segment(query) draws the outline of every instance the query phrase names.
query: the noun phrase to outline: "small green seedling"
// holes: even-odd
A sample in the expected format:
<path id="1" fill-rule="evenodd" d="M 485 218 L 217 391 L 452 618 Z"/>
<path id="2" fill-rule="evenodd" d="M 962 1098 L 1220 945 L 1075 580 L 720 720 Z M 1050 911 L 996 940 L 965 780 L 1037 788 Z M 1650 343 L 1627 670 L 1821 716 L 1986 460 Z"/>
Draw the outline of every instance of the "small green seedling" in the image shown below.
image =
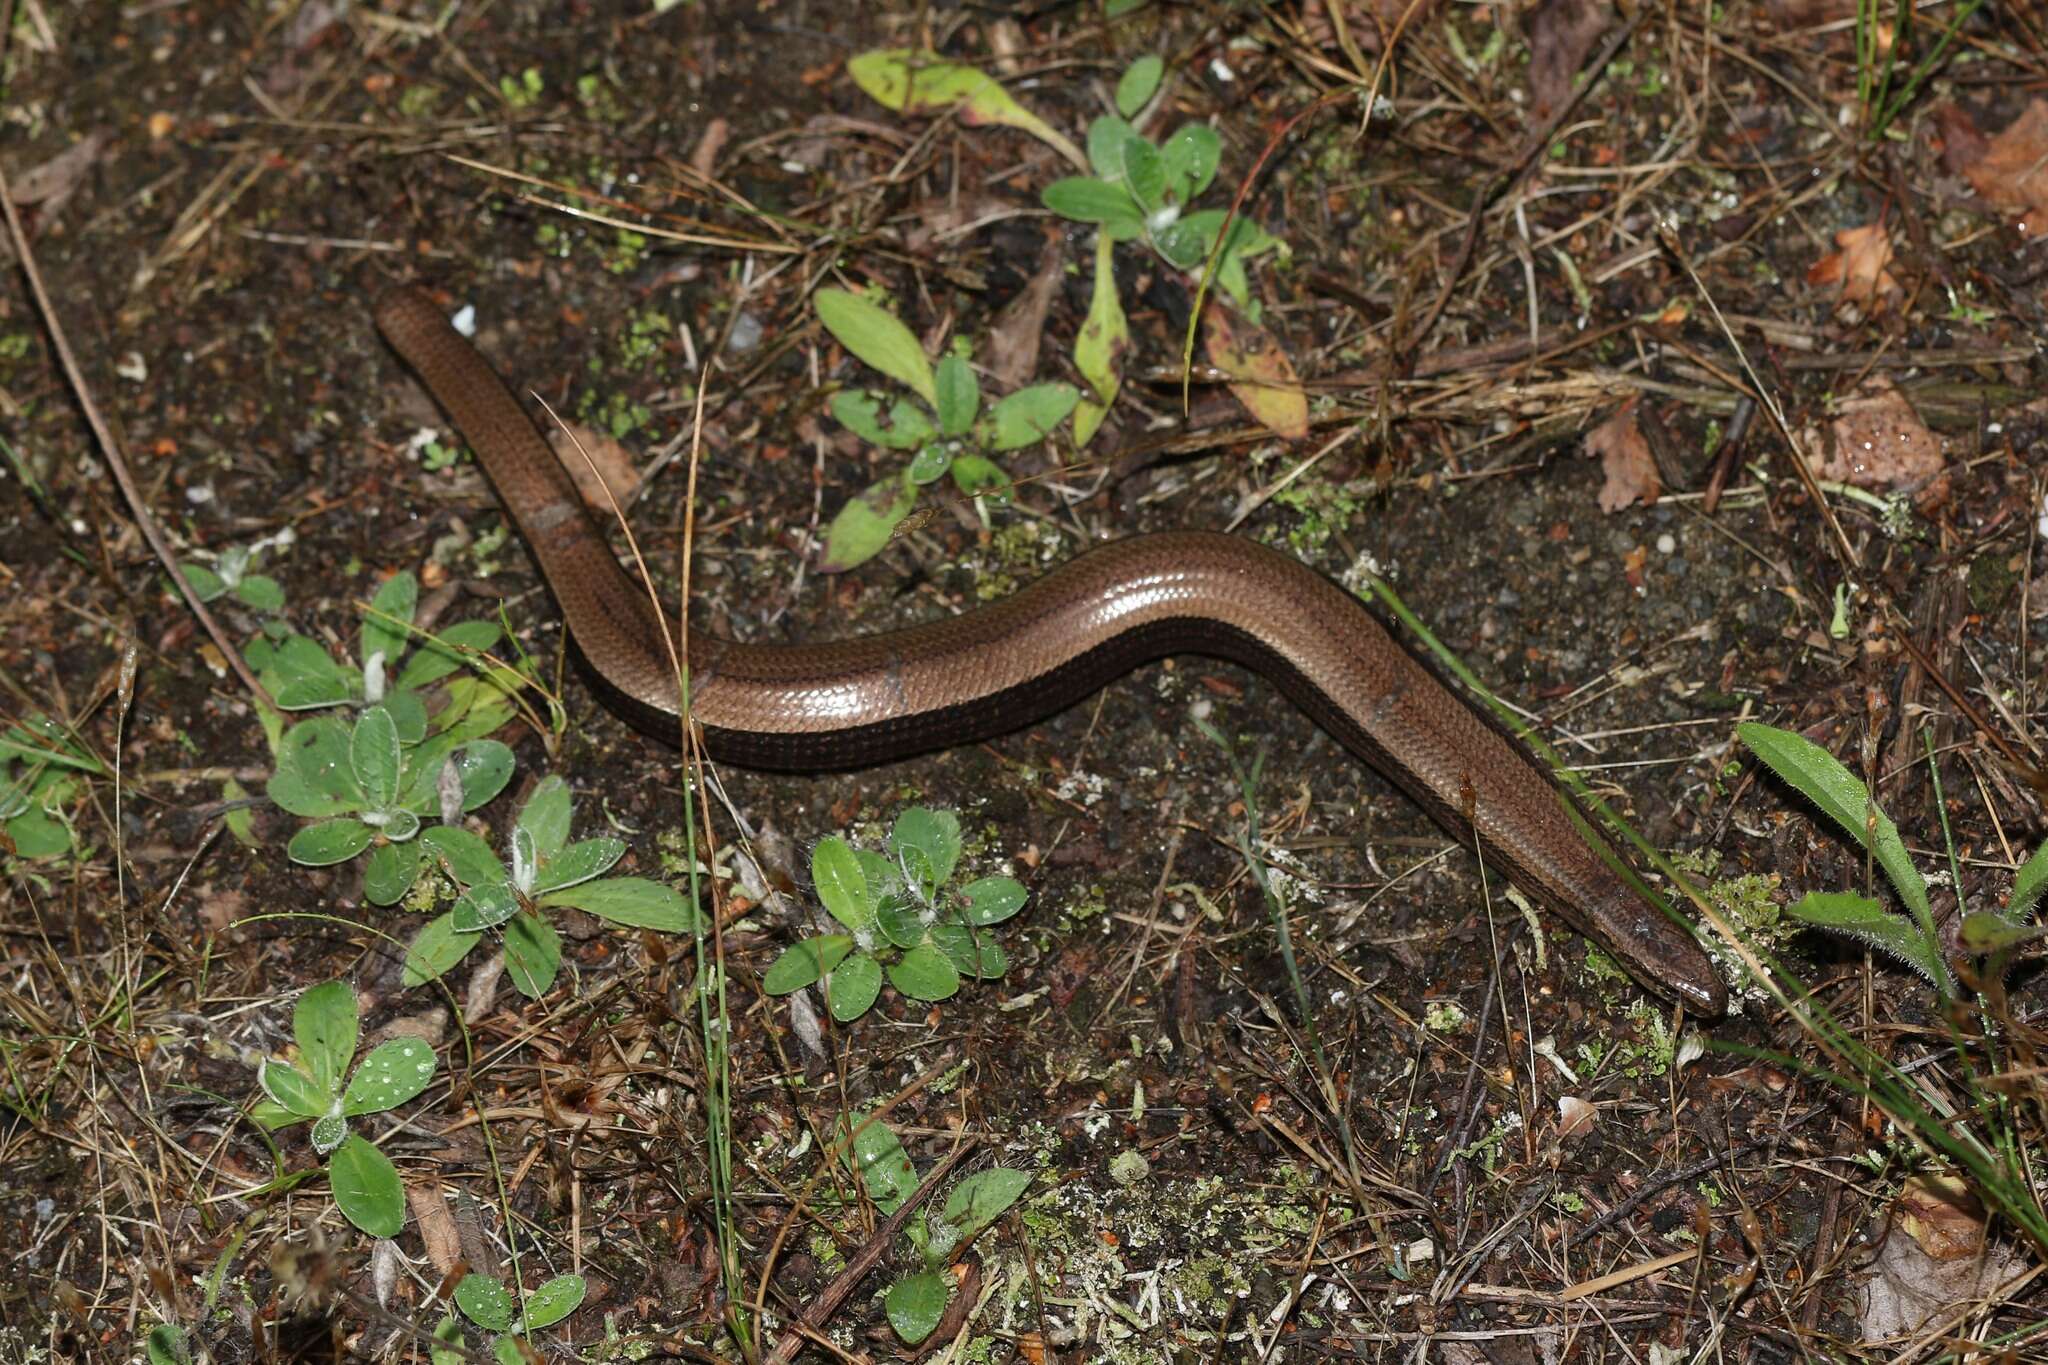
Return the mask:
<path id="1" fill-rule="evenodd" d="M 575 907 L 619 925 L 671 933 L 695 932 L 699 918 L 684 897 L 667 883 L 640 877 L 602 877 L 625 852 L 623 841 L 605 836 L 569 843 L 573 800 L 567 783 L 553 775 L 538 784 L 516 818 L 509 840 L 510 869 L 482 838 L 461 827 L 446 824 L 425 830 L 418 842 L 423 857 L 436 858 L 462 891 L 453 909 L 433 919 L 417 933 L 405 956 L 404 981 L 408 987 L 434 980 L 457 965 L 487 934 L 499 935 L 507 971 L 520 992 L 536 1000 L 551 988 L 561 962 L 560 938 L 545 913 L 555 907 Z"/>
<path id="2" fill-rule="evenodd" d="M 420 1039 L 396 1038 L 374 1048 L 343 1084 L 358 1043 L 358 1010 L 354 992 L 346 982 L 336 980 L 307 989 L 295 1007 L 293 1025 L 298 1048 L 297 1063 L 266 1059 L 259 1071 L 259 1081 L 269 1100 L 257 1103 L 252 1117 L 270 1130 L 307 1120 L 313 1123 L 311 1138 L 315 1151 L 327 1158 L 330 1187 L 340 1210 L 356 1227 L 377 1238 L 391 1238 L 404 1226 L 404 1189 L 395 1167 L 368 1139 L 349 1131 L 349 1119 L 392 1109 L 416 1097 L 432 1080 L 436 1065 L 433 1049 Z"/>
<path id="3" fill-rule="evenodd" d="M 1944 999 L 1953 998 L 1957 986 L 1933 920 L 1927 885 L 1905 846 L 1893 821 L 1877 806 L 1867 787 L 1827 751 L 1794 732 L 1758 723 L 1738 725 L 1738 739 L 1784 781 L 1804 795 L 1873 857 L 1909 913 L 1900 915 L 1867 896 L 1849 892 L 1809 892 L 1786 910 L 1803 923 L 1856 939 L 1900 961 L 1928 979 Z M 1961 942 L 1967 951 L 1989 955 L 1996 970 L 2002 973 L 2012 947 L 2039 935 L 2026 921 L 2048 888 L 2048 844 L 2044 844 L 2019 868 L 2008 904 L 2002 910 L 1970 912 L 1963 920 Z"/>
<path id="4" fill-rule="evenodd" d="M 492 1337 L 492 1355 L 503 1365 L 521 1365 L 540 1356 L 522 1338 L 566 1319 L 583 1302 L 587 1284 L 581 1275 L 565 1274 L 550 1279 L 525 1296 L 523 1306 L 503 1283 L 486 1275 L 470 1273 L 457 1284 L 453 1300 L 463 1316 Z M 437 1325 L 433 1336 L 442 1344 L 431 1350 L 432 1365 L 464 1365 L 465 1356 L 452 1348 L 463 1344 L 462 1327 L 452 1312 Z"/>
<path id="5" fill-rule="evenodd" d="M 823 840 L 812 856 L 812 874 L 821 902 L 847 932 L 811 937 L 785 951 L 765 975 L 762 986 L 771 994 L 788 994 L 822 980 L 828 1009 L 841 1022 L 857 1019 L 876 1003 L 884 976 L 901 995 L 926 1002 L 947 999 L 958 991 L 962 977 L 997 978 L 1007 969 L 1007 958 L 986 929 L 1015 915 L 1026 901 L 1027 890 L 1012 877 L 985 877 L 956 888 L 948 886 L 961 854 L 960 828 L 955 815 L 914 806 L 898 816 L 885 854 L 855 849 L 836 836 Z"/>
<path id="6" fill-rule="evenodd" d="M 1215 130 L 1202 123 L 1185 123 L 1161 144 L 1153 144 L 1126 120 L 1150 100 L 1161 73 L 1156 58 L 1140 58 L 1118 87 L 1119 113 L 1100 116 L 1090 126 L 1087 142 L 1093 177 L 1068 177 L 1053 182 L 1041 192 L 1042 203 L 1053 213 L 1073 221 L 1096 224 L 1112 242 L 1141 241 L 1171 267 L 1186 274 L 1200 271 L 1209 259 L 1228 220 L 1230 236 L 1217 256 L 1216 281 L 1241 308 L 1251 301 L 1244 262 L 1281 246 L 1280 241 L 1243 216 L 1232 219 L 1223 208 L 1189 212 L 1189 205 L 1211 184 L 1220 161 L 1221 142 Z"/>
<path id="7" fill-rule="evenodd" d="M 1000 399 L 983 414 L 979 381 L 967 357 L 956 348 L 933 365 L 915 336 L 894 314 L 866 297 L 842 289 L 820 289 L 813 299 L 821 321 L 850 354 L 909 389 L 914 397 L 897 396 L 884 414 L 881 395 L 858 389 L 841 390 L 832 401 L 832 414 L 842 425 L 875 445 L 910 453 L 909 463 L 899 472 L 872 485 L 843 506 L 828 527 L 821 567 L 829 573 L 851 568 L 882 550 L 911 511 L 919 489 L 949 475 L 958 489 L 970 497 L 1007 495 L 1009 479 L 987 453 L 1015 450 L 1049 437 L 1074 409 L 1080 394 L 1073 385 L 1057 382 L 1029 386 Z"/>
<path id="8" fill-rule="evenodd" d="M 158 1323 L 151 1327 L 144 1339 L 143 1349 L 148 1365 L 192 1365 L 193 1357 L 185 1330 L 175 1323 Z"/>
<path id="9" fill-rule="evenodd" d="M 210 603 L 231 595 L 240 604 L 258 612 L 273 613 L 283 610 L 285 600 L 281 585 L 272 577 L 251 571 L 264 546 L 230 546 L 219 552 L 211 567 L 193 562 L 182 562 L 178 569 L 200 602 Z"/>
<path id="10" fill-rule="evenodd" d="M 420 744 L 431 722 L 426 689 L 467 667 L 479 666 L 476 675 L 454 679 L 446 684 L 447 701 L 431 718 L 436 731 L 452 734 L 457 741 L 487 735 L 509 721 L 517 710 L 512 698 L 523 682 L 515 671 L 490 664 L 483 656 L 502 638 L 498 624 L 482 620 L 460 622 L 422 641 L 408 656 L 418 595 L 417 579 L 407 571 L 385 580 L 371 601 L 361 620 L 358 661 L 350 666 L 337 661 L 319 643 L 273 623 L 244 653 L 280 709 L 289 712 L 344 706 L 382 706 L 391 713 L 403 744 Z"/>
<path id="11" fill-rule="evenodd" d="M 33 860 L 60 858 L 74 847 L 68 811 L 87 777 L 107 776 L 106 767 L 63 728 L 43 715 L 32 715 L 0 732 L 0 831 L 13 856 Z"/>
<path id="12" fill-rule="evenodd" d="M 347 862 L 375 845 L 365 872 L 365 896 L 375 905 L 393 905 L 411 889 L 419 872 L 420 854 L 412 842 L 429 813 L 472 812 L 502 792 L 515 768 L 511 749 L 497 740 L 480 739 L 456 746 L 445 733 L 410 747 L 401 742 L 398 725 L 384 706 L 371 706 L 358 714 L 352 726 L 333 716 L 317 717 L 293 727 L 280 741 L 277 768 L 265 788 L 272 801 L 286 811 L 316 821 L 295 834 L 285 850 L 292 861 L 313 867 Z"/>
<path id="13" fill-rule="evenodd" d="M 930 1336 L 946 1308 L 954 1282 L 944 1268 L 965 1252 L 973 1239 L 1011 1207 L 1029 1187 L 1033 1173 L 996 1167 L 967 1177 L 954 1187 L 940 1211 L 925 1221 L 908 1222 L 904 1232 L 922 1263 L 922 1269 L 898 1279 L 886 1292 L 884 1303 L 891 1325 L 905 1343 L 915 1346 Z M 920 1183 L 914 1167 L 896 1135 L 881 1120 L 869 1118 L 854 1128 L 851 1147 L 870 1198 L 883 1213 L 893 1213 L 917 1191 Z"/>

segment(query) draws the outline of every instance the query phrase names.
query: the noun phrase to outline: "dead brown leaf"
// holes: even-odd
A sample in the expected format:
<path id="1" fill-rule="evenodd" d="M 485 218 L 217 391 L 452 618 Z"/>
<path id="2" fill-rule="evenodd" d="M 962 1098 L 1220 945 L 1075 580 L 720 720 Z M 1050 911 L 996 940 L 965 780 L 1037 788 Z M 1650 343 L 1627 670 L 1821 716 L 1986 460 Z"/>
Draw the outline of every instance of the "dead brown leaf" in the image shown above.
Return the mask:
<path id="1" fill-rule="evenodd" d="M 106 142 L 106 134 L 96 131 L 86 135 L 64 150 L 10 179 L 11 194 L 15 204 L 23 206 L 40 205 L 44 220 L 54 219 L 78 187 L 86 174 L 97 161 Z"/>
<path id="2" fill-rule="evenodd" d="M 2017 227 L 2028 236 L 2048 235 L 2048 102 L 2036 97 L 2010 125 L 1988 140 L 1975 164 L 1962 167 L 1965 175 L 1983 199 L 2018 216 Z"/>
<path id="3" fill-rule="evenodd" d="M 609 434 L 576 422 L 565 422 L 549 431 L 551 445 L 571 476 L 584 503 L 607 522 L 614 516 L 613 502 L 605 495 L 608 487 L 620 511 L 629 506 L 641 483 L 640 473 L 630 452 Z"/>
<path id="4" fill-rule="evenodd" d="M 1923 422 L 1906 398 L 1884 377 L 1871 379 L 1841 404 L 1825 440 L 1809 439 L 1809 450 L 1818 445 L 1826 452 L 1815 471 L 1820 477 L 1860 487 L 1898 489 L 1918 485 L 1939 475 L 1946 465 L 1945 444 Z"/>
<path id="5" fill-rule="evenodd" d="M 1969 1303 L 1992 1301 L 2006 1284 L 2027 1271 L 2027 1260 L 2010 1246 L 1984 1239 L 1984 1216 L 1952 1177 L 1918 1177 L 1908 1182 L 1893 1208 L 1889 1234 L 1874 1263 L 1874 1273 L 1860 1291 L 1860 1325 L 1864 1342 L 1894 1339 L 1914 1334 L 1935 1315 Z"/>
<path id="6" fill-rule="evenodd" d="M 1860 305 L 1867 316 L 1874 316 L 1904 295 L 1904 289 L 1887 268 L 1896 256 L 1886 227 L 1880 222 L 1837 231 L 1834 238 L 1838 250 L 1817 260 L 1807 271 L 1807 283 L 1814 286 L 1835 285 L 1841 302 Z"/>
<path id="7" fill-rule="evenodd" d="M 1530 59 L 1529 78 L 1532 120 L 1546 117 L 1570 96 L 1585 61 L 1614 20 L 1614 11 L 1608 0 L 1543 0 L 1531 17 L 1529 28 Z"/>
<path id="8" fill-rule="evenodd" d="M 464 1262 L 460 1237 L 439 1181 L 430 1177 L 426 1180 L 407 1183 L 406 1193 L 425 1252 L 437 1272 L 445 1278 Z"/>
<path id="9" fill-rule="evenodd" d="M 1597 1111 L 1594 1105 L 1574 1096 L 1561 1096 L 1558 1100 L 1560 1138 L 1567 1141 L 1580 1139 L 1590 1134 L 1595 1126 Z"/>
<path id="10" fill-rule="evenodd" d="M 1661 483 L 1654 457 L 1637 421 L 1637 400 L 1631 398 L 1618 412 L 1584 437 L 1585 452 L 1601 459 L 1604 481 L 1597 500 L 1602 512 L 1615 513 L 1637 502 L 1654 505 L 1661 493 Z"/>
<path id="11" fill-rule="evenodd" d="M 1232 378 L 1228 388 L 1254 419 L 1284 439 L 1302 439 L 1309 431 L 1306 396 L 1289 358 L 1272 334 L 1212 299 L 1204 310 L 1205 353 L 1212 364 Z"/>
<path id="12" fill-rule="evenodd" d="M 988 369 L 998 391 L 1009 392 L 1023 386 L 1035 377 L 1050 305 L 1064 278 L 1065 256 L 1061 248 L 1062 236 L 1056 232 L 1046 237 L 1037 271 L 1020 292 L 1001 311 L 990 327 L 992 361 Z"/>
<path id="13" fill-rule="evenodd" d="M 722 118 L 715 117 L 708 121 L 689 158 L 690 167 L 700 176 L 707 180 L 714 179 L 717 160 L 730 136 L 730 125 Z"/>

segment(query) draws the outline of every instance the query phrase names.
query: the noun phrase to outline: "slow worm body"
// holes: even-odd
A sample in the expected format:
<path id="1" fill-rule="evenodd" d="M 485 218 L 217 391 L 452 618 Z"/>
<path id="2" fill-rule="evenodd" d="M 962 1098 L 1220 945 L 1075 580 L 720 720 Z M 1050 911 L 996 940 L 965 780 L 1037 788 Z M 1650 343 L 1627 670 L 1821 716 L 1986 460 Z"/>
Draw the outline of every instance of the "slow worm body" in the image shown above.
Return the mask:
<path id="1" fill-rule="evenodd" d="M 1611 857 L 1536 763 L 1416 661 L 1353 596 L 1296 560 L 1242 538 L 1200 531 L 1141 535 L 1085 552 L 1007 598 L 968 613 L 896 631 L 808 645 L 739 643 L 693 631 L 688 642 L 692 714 L 711 756 L 746 767 L 815 771 L 863 766 L 1014 730 L 1064 708 L 1146 661 L 1181 652 L 1225 658 L 1262 674 L 1346 745 L 1401 787 L 1462 841 L 1473 836 L 1518 885 L 1619 957 L 1646 986 L 1708 1014 L 1725 1008 L 1724 986 L 1692 936 L 1633 890 L 1608 864 Z M 654 605 L 616 558 L 547 442 L 501 380 L 424 293 L 404 287 L 379 303 L 377 326 L 453 418 L 530 546 L 605 703 L 646 732 L 674 743 L 679 736 L 677 678 Z"/>

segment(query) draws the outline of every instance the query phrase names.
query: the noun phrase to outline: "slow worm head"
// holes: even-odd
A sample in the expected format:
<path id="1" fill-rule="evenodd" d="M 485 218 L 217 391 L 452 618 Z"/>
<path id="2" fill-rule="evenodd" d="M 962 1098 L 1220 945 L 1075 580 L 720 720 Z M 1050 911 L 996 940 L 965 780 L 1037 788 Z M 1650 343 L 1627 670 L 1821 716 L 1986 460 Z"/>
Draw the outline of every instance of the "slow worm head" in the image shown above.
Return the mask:
<path id="1" fill-rule="evenodd" d="M 1087 551 L 1004 600 L 961 615 L 897 631 L 817 644 L 745 644 L 693 632 L 689 640 L 692 712 L 711 755 L 743 766 L 812 771 L 863 766 L 1014 730 L 1067 707 L 1142 663 L 1180 651 L 1220 657 L 1261 673 L 1351 749 L 1404 789 L 1462 842 L 1472 839 L 1525 890 L 1617 956 L 1645 986 L 1709 1015 L 1725 1009 L 1725 987 L 1692 934 L 1631 888 L 1613 868 L 1614 854 L 1572 818 L 1566 798 L 1533 760 L 1412 658 L 1353 596 L 1292 558 L 1242 538 L 1197 531 L 1136 536 Z M 678 686 L 655 608 L 617 560 L 527 411 L 424 293 L 402 287 L 380 301 L 377 326 L 454 419 L 528 543 L 606 703 L 643 730 L 672 742 L 678 737 Z"/>

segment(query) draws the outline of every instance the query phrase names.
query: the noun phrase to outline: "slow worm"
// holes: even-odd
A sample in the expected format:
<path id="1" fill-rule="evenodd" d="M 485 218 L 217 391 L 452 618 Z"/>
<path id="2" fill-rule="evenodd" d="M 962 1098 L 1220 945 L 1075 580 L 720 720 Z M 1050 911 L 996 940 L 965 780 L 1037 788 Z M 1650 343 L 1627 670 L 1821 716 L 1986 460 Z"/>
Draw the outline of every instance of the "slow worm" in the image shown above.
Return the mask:
<path id="1" fill-rule="evenodd" d="M 1517 884 L 1623 961 L 1643 985 L 1709 1015 L 1725 1008 L 1724 986 L 1691 934 L 1638 894 L 1610 866 L 1611 853 L 1567 811 L 1567 799 L 1534 761 L 1419 664 L 1354 596 L 1292 558 L 1243 538 L 1199 531 L 1139 535 L 1084 552 L 1004 600 L 953 617 L 886 633 L 801 645 L 737 643 L 693 630 L 688 640 L 691 712 L 711 756 L 750 768 L 814 771 L 860 767 L 1014 730 L 1065 708 L 1143 663 L 1183 651 L 1233 661 L 1264 676 L 1359 756 L 1393 780 L 1459 839 L 1477 841 Z M 377 326 L 453 418 L 532 550 L 605 703 L 639 728 L 674 743 L 679 737 L 677 681 L 654 605 L 620 563 L 525 409 L 425 293 L 402 287 L 380 301 Z"/>

